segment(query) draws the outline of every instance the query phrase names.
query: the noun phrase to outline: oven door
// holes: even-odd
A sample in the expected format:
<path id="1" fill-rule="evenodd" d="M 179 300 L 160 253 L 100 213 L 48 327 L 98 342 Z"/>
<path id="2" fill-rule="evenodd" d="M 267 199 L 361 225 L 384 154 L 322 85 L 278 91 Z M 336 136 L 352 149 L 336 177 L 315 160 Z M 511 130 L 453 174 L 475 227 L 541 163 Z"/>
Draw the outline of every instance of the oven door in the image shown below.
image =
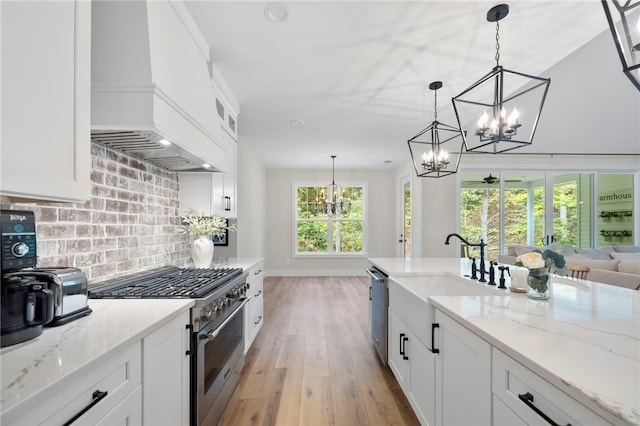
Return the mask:
<path id="1" fill-rule="evenodd" d="M 229 399 L 239 380 L 240 372 L 244 363 L 244 306 L 248 300 L 241 300 L 229 315 L 223 318 L 219 318 L 205 325 L 195 336 L 196 341 L 194 343 L 196 348 L 193 377 L 196 387 L 196 392 L 194 412 L 197 425 L 217 423 Z"/>

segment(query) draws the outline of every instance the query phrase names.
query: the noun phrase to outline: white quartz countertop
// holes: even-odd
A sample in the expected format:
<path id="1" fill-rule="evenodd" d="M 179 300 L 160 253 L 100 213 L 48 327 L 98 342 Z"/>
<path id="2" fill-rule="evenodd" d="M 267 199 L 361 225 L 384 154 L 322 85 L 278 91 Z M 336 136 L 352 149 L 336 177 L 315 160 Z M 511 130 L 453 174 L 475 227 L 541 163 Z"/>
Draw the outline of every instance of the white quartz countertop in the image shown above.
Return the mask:
<path id="1" fill-rule="evenodd" d="M 228 267 L 232 268 L 239 267 L 245 270 L 250 268 L 263 261 L 263 258 L 257 258 L 241 257 L 239 258 L 235 257 L 221 258 L 215 257 L 212 261 L 211 266 L 217 268 Z"/>
<path id="2" fill-rule="evenodd" d="M 524 294 L 505 292 L 488 295 L 427 296 L 431 303 L 496 347 L 603 417 L 615 423 L 640 424 L 640 291 L 582 280 L 551 276 L 551 298 L 547 301 L 531 300 Z M 459 259 L 368 259 L 389 274 L 397 283 L 415 287 L 417 276 L 428 274 L 438 274 L 460 276 L 470 272 L 463 260 Z M 473 283 L 486 289 L 485 284 Z"/>
<path id="3" fill-rule="evenodd" d="M 134 300 L 90 299 L 88 303 L 93 312 L 87 316 L 58 327 L 45 328 L 42 335 L 26 342 L 3 348 L 0 352 L 1 379 L 0 398 L 2 414 L 17 407 L 40 392 L 87 367 L 90 363 L 106 359 L 111 351 L 139 340 L 193 306 L 193 300 L 173 299 Z"/>
<path id="4" fill-rule="evenodd" d="M 470 275 L 471 271 L 471 260 L 462 258 L 420 258 L 414 259 L 392 258 L 369 258 L 368 260 L 388 275 L 393 276 L 420 276 L 420 275 L 446 272 L 457 276 Z"/>

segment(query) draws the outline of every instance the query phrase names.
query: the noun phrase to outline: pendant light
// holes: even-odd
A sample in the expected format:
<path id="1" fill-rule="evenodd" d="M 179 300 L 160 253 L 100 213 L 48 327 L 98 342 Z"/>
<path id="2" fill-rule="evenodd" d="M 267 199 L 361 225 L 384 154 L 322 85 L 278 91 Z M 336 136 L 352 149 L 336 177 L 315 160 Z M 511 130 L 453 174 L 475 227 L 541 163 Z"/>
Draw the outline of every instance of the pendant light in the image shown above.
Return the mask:
<path id="1" fill-rule="evenodd" d="M 335 161 L 336 155 L 331 155 L 332 161 L 332 183 L 325 187 L 326 192 L 322 194 L 322 202 L 321 204 L 323 213 L 329 216 L 334 216 L 347 215 L 351 206 L 351 202 L 348 198 L 345 202 L 343 191 L 341 187 L 335 183 Z"/>
<path id="2" fill-rule="evenodd" d="M 460 129 L 440 122 L 438 121 L 437 110 L 437 90 L 443 86 L 442 82 L 436 81 L 429 84 L 429 89 L 434 91 L 434 121 L 412 138 L 408 140 L 408 144 L 414 168 L 418 177 L 432 177 L 437 178 L 453 174 L 457 172 L 463 147 L 463 139 L 456 139 L 461 136 Z M 446 147 L 455 146 L 455 142 L 460 142 L 457 151 L 447 151 L 443 146 L 447 142 L 452 142 Z"/>
<path id="3" fill-rule="evenodd" d="M 487 21 L 496 23 L 496 65 L 490 72 L 452 99 L 457 120 L 463 136 L 466 151 L 485 153 L 501 153 L 525 146 L 531 145 L 550 83 L 550 79 L 530 75 L 505 69 L 499 64 L 500 54 L 499 22 L 509 13 L 509 5 L 501 4 L 490 9 L 487 14 Z"/>
<path id="4" fill-rule="evenodd" d="M 640 90 L 640 0 L 630 1 L 632 0 L 602 0 L 602 3 L 618 54 L 622 63 L 623 71 L 637 89 Z M 613 17 L 610 3 L 613 7 L 613 11 L 617 12 Z M 618 20 L 618 16 L 620 20 L 616 25 L 614 19 Z"/>

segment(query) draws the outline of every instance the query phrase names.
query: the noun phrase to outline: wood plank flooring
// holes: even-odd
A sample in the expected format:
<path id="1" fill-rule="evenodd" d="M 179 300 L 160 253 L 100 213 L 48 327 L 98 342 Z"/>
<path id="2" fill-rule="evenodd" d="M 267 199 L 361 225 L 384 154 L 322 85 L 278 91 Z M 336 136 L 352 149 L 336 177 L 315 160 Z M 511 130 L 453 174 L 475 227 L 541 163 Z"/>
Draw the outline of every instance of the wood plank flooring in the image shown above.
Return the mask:
<path id="1" fill-rule="evenodd" d="M 240 381 L 219 423 L 220 426 L 281 425 L 344 426 L 367 425 L 420 425 L 388 367 L 382 366 L 369 339 L 369 280 L 364 277 L 285 277 L 281 278 L 266 278 L 264 285 L 264 324 L 247 356 Z"/>

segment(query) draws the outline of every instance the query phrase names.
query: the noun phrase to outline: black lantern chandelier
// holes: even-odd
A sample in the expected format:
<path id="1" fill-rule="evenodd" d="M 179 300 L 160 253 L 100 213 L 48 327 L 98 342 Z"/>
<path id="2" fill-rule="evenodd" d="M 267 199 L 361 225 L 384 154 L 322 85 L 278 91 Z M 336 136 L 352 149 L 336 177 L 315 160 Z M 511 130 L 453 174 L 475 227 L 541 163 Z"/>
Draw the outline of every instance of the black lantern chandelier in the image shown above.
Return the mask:
<path id="1" fill-rule="evenodd" d="M 602 0 L 602 3 L 618 54 L 622 63 L 623 71 L 639 91 L 640 89 L 640 0 L 633 1 L 631 0 Z M 613 5 L 614 10 L 618 13 L 613 16 L 609 4 Z M 617 25 L 614 21 L 619 15 L 620 21 Z"/>
<path id="2" fill-rule="evenodd" d="M 487 74 L 461 93 L 452 99 L 458 123 L 462 132 L 466 151 L 486 153 L 501 153 L 525 146 L 531 145 L 550 82 L 550 78 L 543 78 L 505 69 L 499 63 L 500 56 L 499 23 L 509 12 L 509 5 L 501 4 L 490 9 L 487 14 L 487 21 L 496 23 L 496 66 Z"/>
<path id="3" fill-rule="evenodd" d="M 434 91 L 434 121 L 412 138 L 408 140 L 408 144 L 413 164 L 418 177 L 433 177 L 437 178 L 453 174 L 457 172 L 463 147 L 463 139 L 459 139 L 460 145 L 457 151 L 450 152 L 444 149 L 443 145 L 448 142 L 452 141 L 456 141 L 461 134 L 460 128 L 447 125 L 438 121 L 437 112 L 437 90 L 443 86 L 442 82 L 436 81 L 429 84 L 429 89 Z M 454 144 L 450 143 L 448 147 Z"/>
<path id="4" fill-rule="evenodd" d="M 320 205 L 322 213 L 326 214 L 329 216 L 334 216 L 347 215 L 351 206 L 351 202 L 350 199 L 345 200 L 344 194 L 342 188 L 335 183 L 335 161 L 336 155 L 331 155 L 332 161 L 332 183 L 326 186 L 325 190 L 327 191 L 321 194 L 321 200 Z"/>

